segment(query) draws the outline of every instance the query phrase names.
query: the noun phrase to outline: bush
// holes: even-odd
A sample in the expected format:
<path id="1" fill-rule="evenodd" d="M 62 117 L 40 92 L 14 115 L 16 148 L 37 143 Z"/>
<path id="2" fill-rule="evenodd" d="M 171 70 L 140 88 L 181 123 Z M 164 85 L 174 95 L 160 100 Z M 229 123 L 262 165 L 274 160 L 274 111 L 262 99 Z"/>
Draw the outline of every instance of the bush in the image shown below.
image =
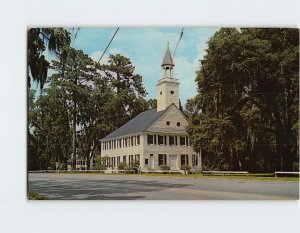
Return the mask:
<path id="1" fill-rule="evenodd" d="M 188 171 L 192 168 L 191 167 L 187 165 L 182 165 L 180 168 L 181 170 Z"/>
<path id="2" fill-rule="evenodd" d="M 126 165 L 127 167 L 126 163 L 119 163 L 118 166 L 118 170 L 125 170 Z"/>
<path id="3" fill-rule="evenodd" d="M 160 168 L 162 170 L 170 170 L 170 167 L 166 165 L 161 165 Z"/>
<path id="4" fill-rule="evenodd" d="M 132 172 L 130 171 L 135 169 L 131 166 L 126 166 L 124 167 L 125 173 L 127 173 Z"/>
<path id="5" fill-rule="evenodd" d="M 184 174 L 188 174 L 190 171 L 191 167 L 187 165 L 183 165 L 179 168 L 184 171 Z"/>
<path id="6" fill-rule="evenodd" d="M 106 162 L 107 160 L 107 156 L 103 157 L 102 158 L 99 154 L 97 157 L 96 155 L 95 161 L 95 165 L 94 163 L 93 169 L 98 170 L 106 170 L 107 168 Z"/>

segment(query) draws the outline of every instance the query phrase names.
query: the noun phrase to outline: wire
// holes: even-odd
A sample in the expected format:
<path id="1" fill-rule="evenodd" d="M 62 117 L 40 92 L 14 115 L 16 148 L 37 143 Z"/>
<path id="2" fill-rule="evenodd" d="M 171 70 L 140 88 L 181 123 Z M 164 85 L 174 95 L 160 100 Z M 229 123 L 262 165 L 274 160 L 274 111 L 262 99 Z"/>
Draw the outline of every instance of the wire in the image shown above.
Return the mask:
<path id="1" fill-rule="evenodd" d="M 178 41 L 173 54 L 173 57 L 175 57 L 175 54 L 180 41 L 181 41 L 181 40 L 183 36 L 183 33 L 184 29 L 183 27 L 179 37 Z"/>
<path id="2" fill-rule="evenodd" d="M 101 60 L 107 50 L 111 43 L 117 33 L 119 29 L 119 27 L 118 27 L 110 41 L 102 54 L 99 60 L 98 61 L 99 64 Z"/>

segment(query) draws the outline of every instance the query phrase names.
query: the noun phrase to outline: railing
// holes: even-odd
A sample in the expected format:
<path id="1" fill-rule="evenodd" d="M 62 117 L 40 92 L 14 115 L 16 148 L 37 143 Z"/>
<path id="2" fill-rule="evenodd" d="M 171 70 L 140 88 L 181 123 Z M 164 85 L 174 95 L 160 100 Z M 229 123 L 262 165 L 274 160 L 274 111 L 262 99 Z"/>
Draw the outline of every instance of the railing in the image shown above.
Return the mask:
<path id="1" fill-rule="evenodd" d="M 275 171 L 274 175 L 276 176 L 274 177 L 278 177 L 278 175 L 279 175 L 292 176 L 290 175 L 295 176 L 293 175 L 299 176 L 300 172 L 289 172 Z"/>
<path id="2" fill-rule="evenodd" d="M 202 174 L 205 175 L 221 174 L 225 175 L 228 174 L 226 175 L 230 174 L 228 175 L 240 174 L 244 174 L 249 175 L 249 172 L 247 171 L 202 171 Z"/>

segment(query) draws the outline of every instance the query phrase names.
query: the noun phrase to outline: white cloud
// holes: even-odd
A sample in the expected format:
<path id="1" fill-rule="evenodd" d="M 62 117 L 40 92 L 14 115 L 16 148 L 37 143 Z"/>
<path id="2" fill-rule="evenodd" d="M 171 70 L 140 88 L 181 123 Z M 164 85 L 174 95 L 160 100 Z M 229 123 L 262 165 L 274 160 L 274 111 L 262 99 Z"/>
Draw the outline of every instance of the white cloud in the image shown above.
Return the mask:
<path id="1" fill-rule="evenodd" d="M 143 77 L 143 82 L 148 93 L 147 98 L 156 98 L 156 86 L 157 82 L 162 76 L 161 64 L 167 46 L 167 42 L 169 42 L 172 55 L 178 40 L 182 28 L 121 28 L 112 43 L 110 47 L 102 59 L 100 63 L 106 63 L 108 59 L 108 54 L 115 54 L 119 53 L 131 59 L 132 62 L 136 69 L 135 73 L 140 73 Z M 199 69 L 199 61 L 205 54 L 206 43 L 213 34 L 216 29 L 202 28 L 186 28 L 177 50 L 174 58 L 175 66 L 174 73 L 180 82 L 180 97 L 183 104 L 185 104 L 186 99 L 193 97 L 197 92 L 197 86 L 194 80 L 196 76 L 195 72 Z M 90 53 L 90 56 L 97 62 L 103 51 Z"/>
<path id="2" fill-rule="evenodd" d="M 90 54 L 89 55 L 94 61 L 98 62 L 103 53 L 103 51 L 96 51 Z M 103 63 L 107 63 L 109 55 L 107 54 L 108 53 L 104 54 L 101 60 L 102 65 Z"/>

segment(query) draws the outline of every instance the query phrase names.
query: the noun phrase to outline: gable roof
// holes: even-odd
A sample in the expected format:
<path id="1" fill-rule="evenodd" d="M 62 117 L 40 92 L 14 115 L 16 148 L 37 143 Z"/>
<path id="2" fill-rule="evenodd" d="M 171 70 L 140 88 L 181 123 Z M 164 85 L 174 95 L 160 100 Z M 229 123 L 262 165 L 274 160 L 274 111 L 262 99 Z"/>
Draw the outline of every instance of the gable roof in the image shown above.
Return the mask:
<path id="1" fill-rule="evenodd" d="M 130 134 L 135 133 L 146 131 L 147 128 L 152 125 L 152 123 L 156 121 L 167 109 L 159 112 L 157 112 L 157 109 L 152 109 L 141 113 L 117 129 L 102 139 L 108 139 L 122 136 Z"/>
<path id="2" fill-rule="evenodd" d="M 188 122 L 187 116 L 173 103 L 167 107 L 163 112 L 160 117 L 153 122 L 145 131 L 148 132 L 154 132 L 171 133 L 186 133 L 186 130 L 181 128 L 181 129 L 177 130 L 179 129 L 174 130 L 174 128 L 165 127 L 161 128 L 156 126 L 156 127 L 153 128 L 153 127 L 156 123 L 156 122 L 160 121 L 160 118 L 163 118 L 166 113 L 167 115 L 170 109 L 171 111 L 172 107 L 176 110 L 177 110 L 178 114 L 179 115 L 180 115 Z"/>

